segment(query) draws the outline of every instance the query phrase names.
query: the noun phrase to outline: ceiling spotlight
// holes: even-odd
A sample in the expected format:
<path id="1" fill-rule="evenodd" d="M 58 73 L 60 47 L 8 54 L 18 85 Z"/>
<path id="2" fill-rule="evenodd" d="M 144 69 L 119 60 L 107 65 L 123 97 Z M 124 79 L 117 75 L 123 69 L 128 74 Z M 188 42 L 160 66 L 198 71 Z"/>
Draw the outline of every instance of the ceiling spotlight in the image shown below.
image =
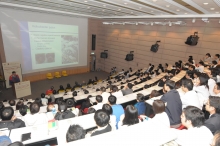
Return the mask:
<path id="1" fill-rule="evenodd" d="M 88 1 L 83 1 L 86 2 Z"/>
<path id="2" fill-rule="evenodd" d="M 214 12 L 218 14 L 220 12 Z"/>
<path id="3" fill-rule="evenodd" d="M 172 26 L 172 24 L 173 23 L 169 22 L 169 26 Z"/>
<path id="4" fill-rule="evenodd" d="M 120 11 L 122 9 L 117 9 Z"/>
<path id="5" fill-rule="evenodd" d="M 194 19 L 193 18 L 192 23 L 195 23 L 196 20 Z"/>
<path id="6" fill-rule="evenodd" d="M 123 3 L 126 5 L 128 3 Z"/>
<path id="7" fill-rule="evenodd" d="M 138 25 L 138 22 L 136 22 L 136 25 Z"/>
<path id="8" fill-rule="evenodd" d="M 211 8 L 209 9 L 214 10 L 216 8 Z"/>
<path id="9" fill-rule="evenodd" d="M 153 24 L 155 23 L 151 22 L 151 26 L 153 26 Z"/>
<path id="10" fill-rule="evenodd" d="M 186 12 L 185 14 L 187 14 Z"/>
<path id="11" fill-rule="evenodd" d="M 202 18 L 202 22 L 203 21 L 207 23 L 209 23 L 209 22 L 208 18 Z"/>
<path id="12" fill-rule="evenodd" d="M 180 11 L 178 8 L 176 11 Z"/>
<path id="13" fill-rule="evenodd" d="M 151 0 L 155 2 L 158 0 Z"/>
<path id="14" fill-rule="evenodd" d="M 209 3 L 204 3 L 202 4 L 207 5 Z"/>
<path id="15" fill-rule="evenodd" d="M 170 5 L 166 5 L 166 7 L 170 7 Z"/>

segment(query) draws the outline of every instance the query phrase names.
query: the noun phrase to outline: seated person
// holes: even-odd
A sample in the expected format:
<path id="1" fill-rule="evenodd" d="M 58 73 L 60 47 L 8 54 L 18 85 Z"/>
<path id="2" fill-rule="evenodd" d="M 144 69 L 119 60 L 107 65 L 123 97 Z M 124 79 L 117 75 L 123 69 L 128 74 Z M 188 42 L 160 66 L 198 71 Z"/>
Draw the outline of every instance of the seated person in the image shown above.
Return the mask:
<path id="1" fill-rule="evenodd" d="M 72 88 L 70 84 L 68 82 L 66 89 L 64 89 L 68 92 L 70 92 Z"/>
<path id="2" fill-rule="evenodd" d="M 189 79 L 193 81 L 193 77 L 194 78 L 192 73 L 188 71 L 187 70 L 185 77 L 187 79 Z"/>
<path id="3" fill-rule="evenodd" d="M 53 120 L 55 115 L 56 115 L 57 112 L 55 106 L 53 104 L 49 104 L 47 107 L 47 111 L 46 116 L 47 114 L 48 121 Z"/>
<path id="4" fill-rule="evenodd" d="M 18 101 L 16 105 L 16 110 L 19 110 L 23 105 L 24 107 L 24 105 L 23 101 Z"/>
<path id="5" fill-rule="evenodd" d="M 128 84 L 123 88 L 125 89 L 121 90 L 123 94 L 123 95 L 127 95 L 133 93 L 132 87 L 134 86 L 130 83 L 126 83 Z"/>
<path id="6" fill-rule="evenodd" d="M 117 116 L 113 115 L 113 111 L 111 106 L 108 104 L 104 104 L 102 108 L 102 110 L 106 112 L 110 117 L 109 125 L 110 124 L 112 128 L 112 132 L 114 130 L 116 130 L 116 117 Z"/>
<path id="7" fill-rule="evenodd" d="M 138 112 L 136 108 L 132 105 L 127 105 L 125 112 L 125 114 L 122 114 L 120 117 L 120 121 L 118 123 L 118 129 L 122 128 L 122 126 L 126 126 L 125 127 L 136 124 L 140 122 L 138 118 Z"/>
<path id="8" fill-rule="evenodd" d="M 32 104 L 31 102 L 30 109 L 30 114 L 26 114 L 24 117 L 25 125 L 28 126 L 34 126 L 43 124 L 47 124 L 48 120 L 47 121 L 47 117 L 45 113 L 39 113 L 40 109 L 40 107 L 39 103 L 33 102 Z"/>
<path id="9" fill-rule="evenodd" d="M 102 101 L 103 100 L 101 95 L 97 95 L 96 98 L 97 105 L 93 105 L 92 107 L 97 111 L 97 110 L 102 109 L 103 104 Z"/>
<path id="10" fill-rule="evenodd" d="M 0 129 L 4 128 L 8 128 L 9 130 L 18 128 L 25 127 L 25 123 L 21 120 L 16 118 L 14 115 L 14 109 L 13 111 L 12 107 L 4 107 L 0 112 L 1 117 L 2 121 L 0 121 Z"/>
<path id="11" fill-rule="evenodd" d="M 208 101 L 207 102 L 205 107 L 206 111 L 210 113 L 209 119 L 206 120 L 204 124 L 207 128 L 209 128 L 213 135 L 216 131 L 220 130 L 220 97 L 214 96 L 210 96 Z"/>
<path id="12" fill-rule="evenodd" d="M 97 110 L 99 111 L 96 111 L 94 115 L 94 119 L 98 128 L 93 131 L 92 131 L 91 135 L 89 134 L 86 135 L 88 136 L 94 136 L 98 135 L 112 131 L 112 128 L 109 123 L 110 118 L 108 114 L 105 112 L 101 110 Z"/>
<path id="13" fill-rule="evenodd" d="M 19 112 L 21 116 L 22 114 L 22 117 L 17 117 L 20 119 L 23 121 L 24 121 L 24 117 L 27 113 L 28 107 L 27 105 L 22 105 L 24 106 L 20 107 Z"/>
<path id="14" fill-rule="evenodd" d="M 164 85 L 164 89 L 166 92 L 161 98 L 161 100 L 166 103 L 167 103 L 167 105 L 165 109 L 165 111 L 167 114 L 169 118 L 171 127 L 173 128 L 177 128 L 181 125 L 181 121 L 180 116 L 182 112 L 182 102 L 180 98 L 179 92 L 175 90 L 175 82 L 171 80 L 167 80 Z"/>
<path id="15" fill-rule="evenodd" d="M 86 131 L 79 125 L 70 125 L 70 127 L 69 127 L 67 132 L 66 135 L 66 141 L 68 142 L 75 141 L 80 139 L 84 139 L 86 134 Z"/>
<path id="16" fill-rule="evenodd" d="M 134 106 L 138 111 L 138 115 L 142 115 L 145 114 L 146 106 L 144 98 L 144 95 L 140 93 L 138 93 L 136 97 L 137 102 Z"/>
<path id="17" fill-rule="evenodd" d="M 177 138 L 175 141 L 179 144 L 177 145 L 186 146 L 209 146 L 211 141 L 213 137 L 213 135 L 209 129 L 205 126 L 203 126 L 205 120 L 204 113 L 198 108 L 193 106 L 189 106 L 185 108 L 184 107 L 181 117 L 181 121 L 182 125 L 186 127 L 188 129 L 186 130 L 171 129 L 177 134 Z"/>
<path id="18" fill-rule="evenodd" d="M 69 99 L 66 100 L 66 102 L 68 110 L 69 110 L 76 116 L 78 116 L 79 112 L 79 110 L 80 109 L 76 108 L 76 104 L 74 100 L 74 99 L 69 98 Z"/>
<path id="19" fill-rule="evenodd" d="M 182 106 L 182 108 L 184 108 L 188 106 L 194 106 L 200 108 L 198 109 L 202 109 L 202 105 L 203 106 L 200 102 L 199 96 L 197 94 L 193 89 L 193 84 L 192 80 L 188 79 L 184 79 L 186 80 L 182 80 L 182 87 L 181 87 L 183 92 L 185 92 L 185 94 L 181 96 Z"/>
<path id="20" fill-rule="evenodd" d="M 159 81 L 158 85 L 159 87 L 163 87 L 167 79 L 168 81 L 169 77 L 170 76 L 165 76 L 162 78 L 163 79 Z"/>
<path id="21" fill-rule="evenodd" d="M 61 84 L 60 87 L 57 91 L 58 94 L 66 92 L 65 91 L 65 90 L 63 86 Z"/>
<path id="22" fill-rule="evenodd" d="M 48 103 L 48 99 L 46 98 L 44 93 L 41 93 L 41 100 L 43 105 L 46 106 Z"/>
<path id="23" fill-rule="evenodd" d="M 213 92 L 215 95 L 216 96 L 220 97 L 220 83 L 219 82 L 215 84 L 217 85 L 214 86 Z"/>
<path id="24" fill-rule="evenodd" d="M 212 146 L 220 146 L 220 131 L 217 131 L 214 136 L 211 144 L 209 145 Z"/>
<path id="25" fill-rule="evenodd" d="M 15 106 L 16 103 L 15 100 L 9 100 L 9 105 L 11 106 Z"/>
<path id="26" fill-rule="evenodd" d="M 111 95 L 112 96 L 109 96 L 108 100 L 110 105 L 111 105 L 113 111 L 113 115 L 117 116 L 116 117 L 116 126 L 118 122 L 120 119 L 120 117 L 123 113 L 124 115 L 124 110 L 122 106 L 123 105 L 117 104 L 116 105 L 117 98 L 115 96 Z"/>
<path id="27" fill-rule="evenodd" d="M 80 108 L 82 111 L 86 108 L 88 108 L 92 106 L 91 102 L 90 104 L 90 98 L 93 96 L 89 95 L 88 96 L 84 102 L 82 103 Z"/>
<path id="28" fill-rule="evenodd" d="M 152 104 L 153 110 L 155 115 L 152 120 L 158 121 L 159 122 L 164 125 L 168 127 L 170 127 L 170 122 L 168 117 L 165 111 L 165 105 L 163 101 L 159 100 L 154 100 L 153 105 Z"/>
<path id="29" fill-rule="evenodd" d="M 44 106 L 42 102 L 41 98 L 36 98 L 34 102 L 38 103 L 40 107 L 43 106 Z"/>
<path id="30" fill-rule="evenodd" d="M 204 62 L 201 62 L 201 60 L 198 64 L 198 65 L 195 69 L 197 70 L 201 73 L 205 72 L 204 71 Z"/>
<path id="31" fill-rule="evenodd" d="M 46 91 L 46 95 L 54 94 L 52 93 L 57 90 L 54 90 L 54 88 L 52 85 L 51 87 L 51 88 Z"/>
<path id="32" fill-rule="evenodd" d="M 113 85 L 110 90 L 111 90 L 112 95 L 113 95 L 118 98 L 118 97 L 122 97 L 123 95 L 122 91 L 119 91 L 117 86 Z"/>
<path id="33" fill-rule="evenodd" d="M 67 110 L 67 106 L 65 102 L 61 102 L 58 106 L 58 111 L 55 116 L 54 118 L 57 120 L 61 120 L 75 117 L 75 116 L 71 111 Z"/>

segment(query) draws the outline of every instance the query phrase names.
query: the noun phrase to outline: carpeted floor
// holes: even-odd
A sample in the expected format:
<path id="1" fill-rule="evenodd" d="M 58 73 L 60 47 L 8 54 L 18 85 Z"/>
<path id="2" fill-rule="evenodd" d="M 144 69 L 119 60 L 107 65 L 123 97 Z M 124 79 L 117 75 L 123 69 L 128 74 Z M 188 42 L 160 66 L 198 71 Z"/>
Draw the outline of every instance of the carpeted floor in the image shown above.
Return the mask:
<path id="1" fill-rule="evenodd" d="M 106 79 L 109 74 L 105 72 L 88 72 L 88 73 L 73 75 L 65 77 L 57 78 L 55 78 L 51 80 L 44 80 L 31 83 L 31 89 L 32 95 L 24 97 L 30 99 L 34 99 L 41 96 L 40 95 L 41 93 L 45 93 L 47 89 L 49 89 L 53 85 L 56 90 L 60 88 L 58 87 L 61 85 L 63 85 L 65 89 L 68 82 L 72 87 L 75 83 L 76 80 L 78 83 L 82 83 L 82 81 L 88 82 L 89 79 L 94 79 L 95 75 L 96 77 L 97 75 L 98 79 Z M 10 88 L 8 89 L 0 89 L 1 90 L 0 95 L 0 101 L 7 99 L 8 100 L 17 98 L 13 96 L 12 89 Z"/>

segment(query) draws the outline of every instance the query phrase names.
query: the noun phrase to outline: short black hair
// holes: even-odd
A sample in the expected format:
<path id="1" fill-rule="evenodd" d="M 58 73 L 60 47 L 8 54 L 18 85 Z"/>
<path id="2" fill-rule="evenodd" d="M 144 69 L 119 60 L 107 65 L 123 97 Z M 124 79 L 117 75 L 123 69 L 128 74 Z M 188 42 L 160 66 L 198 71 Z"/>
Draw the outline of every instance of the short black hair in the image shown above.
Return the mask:
<path id="1" fill-rule="evenodd" d="M 30 112 L 31 114 L 35 114 L 39 112 L 40 108 L 40 107 L 39 103 L 35 102 L 33 102 L 32 104 L 31 102 L 30 108 Z"/>
<path id="2" fill-rule="evenodd" d="M 216 65 L 218 63 L 214 60 L 213 59 L 212 64 Z"/>
<path id="3" fill-rule="evenodd" d="M 103 97 L 101 95 L 97 95 L 96 97 L 96 101 L 99 103 L 101 103 L 103 101 Z"/>
<path id="4" fill-rule="evenodd" d="M 102 92 L 106 92 L 106 88 L 105 87 L 101 87 L 100 89 Z"/>
<path id="5" fill-rule="evenodd" d="M 204 123 L 205 119 L 204 114 L 199 108 L 192 106 L 187 106 L 187 107 L 183 109 L 183 113 L 185 114 L 186 120 L 190 120 L 194 128 L 195 127 L 201 127 Z"/>
<path id="6" fill-rule="evenodd" d="M 220 90 L 220 82 L 218 82 L 216 83 L 217 89 L 218 90 Z"/>
<path id="7" fill-rule="evenodd" d="M 84 129 L 79 125 L 70 125 L 70 126 L 67 131 L 66 136 L 66 141 L 69 142 L 85 138 L 86 133 Z"/>
<path id="8" fill-rule="evenodd" d="M 192 70 L 195 70 L 195 66 L 193 65 L 188 66 L 194 69 Z"/>
<path id="9" fill-rule="evenodd" d="M 165 85 L 169 87 L 171 90 L 175 88 L 175 82 L 171 80 L 167 80 L 165 83 Z"/>
<path id="10" fill-rule="evenodd" d="M 205 86 L 208 88 L 209 88 L 208 83 L 209 78 L 207 74 L 206 73 L 202 73 L 199 75 L 200 85 L 200 86 L 204 85 Z"/>
<path id="11" fill-rule="evenodd" d="M 17 72 L 13 71 L 12 70 L 12 74 Z"/>
<path id="12" fill-rule="evenodd" d="M 23 101 L 18 101 L 16 105 L 16 110 L 18 110 L 24 105 Z"/>
<path id="13" fill-rule="evenodd" d="M 220 97 L 216 96 L 209 96 L 209 102 L 210 106 L 214 107 L 216 112 L 216 113 L 220 114 Z"/>
<path id="14" fill-rule="evenodd" d="M 215 56 L 219 58 L 220 56 L 219 54 L 215 54 Z"/>
<path id="15" fill-rule="evenodd" d="M 209 57 L 211 57 L 210 53 L 205 54 Z"/>
<path id="16" fill-rule="evenodd" d="M 161 100 L 154 100 L 152 107 L 154 112 L 154 114 L 156 114 L 163 113 L 165 110 L 165 105 L 163 101 Z"/>
<path id="17" fill-rule="evenodd" d="M 102 109 L 102 110 L 106 112 L 109 116 L 113 114 L 113 112 L 112 107 L 108 104 L 103 104 Z"/>
<path id="18" fill-rule="evenodd" d="M 67 104 L 64 102 L 60 102 L 62 103 L 58 104 L 58 110 L 61 112 L 65 112 L 67 109 Z"/>
<path id="19" fill-rule="evenodd" d="M 21 142 L 17 141 L 15 142 L 8 145 L 9 146 L 23 146 L 25 145 Z"/>
<path id="20" fill-rule="evenodd" d="M 136 98 L 139 102 L 143 102 L 144 100 L 144 95 L 142 93 L 138 93 L 136 97 Z"/>
<path id="21" fill-rule="evenodd" d="M 103 127 L 107 125 L 109 123 L 110 117 L 105 111 L 101 110 L 97 110 L 95 113 L 94 118 L 96 123 L 99 127 Z"/>
<path id="22" fill-rule="evenodd" d="M 1 117 L 2 121 L 11 120 L 12 116 L 13 118 L 14 112 L 14 111 L 12 107 L 4 107 L 1 111 Z"/>
<path id="23" fill-rule="evenodd" d="M 11 106 L 15 106 L 16 103 L 15 100 L 9 100 L 9 105 Z"/>
<path id="24" fill-rule="evenodd" d="M 25 105 L 23 105 L 23 106 L 19 108 L 19 113 L 23 116 L 25 116 L 27 113 L 27 109 L 29 108 Z"/>
<path id="25" fill-rule="evenodd" d="M 125 125 L 133 125 L 137 123 L 139 123 L 138 114 L 138 110 L 132 105 L 127 105 L 125 112 L 125 116 L 122 122 L 124 126 Z"/>
<path id="26" fill-rule="evenodd" d="M 188 89 L 188 91 L 191 91 L 192 90 L 194 85 L 193 84 L 192 80 L 190 79 L 185 79 L 183 80 L 182 81 L 182 86 Z"/>
<path id="27" fill-rule="evenodd" d="M 127 85 L 129 89 L 132 89 L 133 85 L 132 83 L 128 83 Z"/>
<path id="28" fill-rule="evenodd" d="M 111 87 L 111 89 L 113 92 L 117 92 L 118 91 L 118 87 L 114 85 Z"/>
<path id="29" fill-rule="evenodd" d="M 112 105 L 116 104 L 117 98 L 115 96 L 111 95 L 110 95 L 108 99 L 109 103 Z"/>

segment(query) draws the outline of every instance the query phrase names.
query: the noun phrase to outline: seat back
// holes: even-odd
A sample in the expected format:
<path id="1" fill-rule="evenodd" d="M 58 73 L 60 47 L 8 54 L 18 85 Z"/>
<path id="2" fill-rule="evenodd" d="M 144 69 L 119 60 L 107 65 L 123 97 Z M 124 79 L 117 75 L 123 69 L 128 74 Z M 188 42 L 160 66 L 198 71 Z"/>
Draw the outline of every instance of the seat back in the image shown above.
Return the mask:
<path id="1" fill-rule="evenodd" d="M 52 77 L 52 74 L 51 73 L 47 73 L 47 77 Z"/>
<path id="2" fill-rule="evenodd" d="M 62 72 L 63 75 L 67 74 L 65 70 L 63 71 Z"/>
<path id="3" fill-rule="evenodd" d="M 55 76 L 59 76 L 60 73 L 59 72 L 55 72 Z"/>

